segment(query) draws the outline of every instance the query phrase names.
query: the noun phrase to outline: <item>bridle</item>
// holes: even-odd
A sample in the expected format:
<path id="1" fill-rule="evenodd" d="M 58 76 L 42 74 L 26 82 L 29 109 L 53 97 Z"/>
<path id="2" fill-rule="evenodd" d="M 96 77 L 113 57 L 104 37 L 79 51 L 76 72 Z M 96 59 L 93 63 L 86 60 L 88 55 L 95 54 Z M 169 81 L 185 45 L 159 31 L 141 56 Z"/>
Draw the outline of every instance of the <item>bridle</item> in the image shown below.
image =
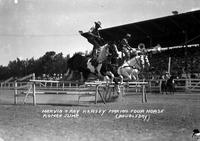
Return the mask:
<path id="1" fill-rule="evenodd" d="M 141 57 L 142 57 L 140 54 L 139 58 L 135 58 L 136 63 L 133 65 L 130 64 L 130 60 L 126 62 L 128 65 L 129 66 L 123 66 L 125 67 L 129 67 L 133 69 L 142 70 L 143 68 L 142 69 L 141 65 L 145 65 L 141 63 L 142 59 Z M 137 55 L 136 57 L 138 57 Z M 139 62 L 139 60 L 140 60 L 140 61 Z"/>

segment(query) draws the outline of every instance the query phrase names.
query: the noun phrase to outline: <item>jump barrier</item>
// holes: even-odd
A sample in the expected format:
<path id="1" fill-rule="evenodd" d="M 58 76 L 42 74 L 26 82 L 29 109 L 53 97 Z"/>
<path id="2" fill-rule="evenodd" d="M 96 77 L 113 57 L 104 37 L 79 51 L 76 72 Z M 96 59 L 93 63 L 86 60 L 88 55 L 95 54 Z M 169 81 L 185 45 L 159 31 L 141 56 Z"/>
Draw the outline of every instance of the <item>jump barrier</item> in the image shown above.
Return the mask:
<path id="1" fill-rule="evenodd" d="M 126 82 L 124 83 L 124 87 L 122 88 L 125 88 L 125 86 L 131 88 L 136 88 L 136 92 L 137 90 L 137 88 L 141 87 L 142 91 L 141 90 L 142 94 L 142 103 L 146 103 L 147 102 L 147 98 L 146 87 L 148 84 L 148 82 L 146 82 L 143 80 L 144 81 L 136 82 Z"/>
<path id="2" fill-rule="evenodd" d="M 82 97 L 89 97 L 94 96 L 95 98 L 95 104 L 97 104 L 97 100 L 98 94 L 105 105 L 106 103 L 106 102 L 104 98 L 100 92 L 99 93 L 99 88 L 105 86 L 104 83 L 105 82 L 89 82 L 84 84 L 86 85 L 82 85 L 78 87 L 77 86 L 73 88 L 71 87 L 70 86 L 71 91 L 68 90 L 70 89 L 60 89 L 48 90 L 44 90 L 42 91 L 36 90 L 36 86 L 37 84 L 46 83 L 57 83 L 57 85 L 60 81 L 41 80 L 40 80 L 30 80 L 31 84 L 27 92 L 25 97 L 24 102 L 25 104 L 26 98 L 29 96 L 27 95 L 32 95 L 33 97 L 33 105 L 35 105 L 37 104 L 36 99 L 37 101 L 36 95 L 39 94 L 55 93 L 58 94 L 65 94 L 70 95 L 70 94 L 74 95 L 78 95 L 78 105 L 80 101 L 81 96 Z"/>
<path id="3" fill-rule="evenodd" d="M 69 95 L 77 95 L 78 97 L 78 105 L 79 103 L 81 98 L 84 97 L 94 97 L 94 101 L 96 105 L 99 99 L 100 100 L 105 104 L 115 93 L 116 91 L 116 85 L 113 83 L 108 83 L 104 81 L 100 81 L 86 82 L 84 84 L 80 84 L 76 82 L 59 81 L 47 80 L 36 80 L 35 77 L 35 73 L 31 74 L 15 80 L 14 82 L 9 82 L 13 79 L 12 77 L 8 79 L 1 83 L 1 89 L 6 89 L 13 90 L 14 92 L 14 104 L 18 104 L 18 97 L 22 97 L 24 98 L 23 103 L 25 104 L 27 100 L 28 96 L 32 96 L 33 105 L 37 105 L 37 100 L 36 96 L 38 95 L 51 94 L 57 94 L 62 95 L 60 94 Z M 147 82 L 141 81 L 143 82 L 124 82 L 118 86 L 121 90 L 121 94 L 119 94 L 123 96 L 126 95 L 125 90 L 127 88 L 136 88 L 136 92 L 137 92 L 137 88 L 141 88 L 142 98 L 142 103 L 148 102 L 147 101 L 146 88 Z"/>
<path id="4" fill-rule="evenodd" d="M 25 96 L 24 103 L 28 95 L 31 91 L 32 87 L 32 83 L 28 80 L 33 79 L 35 79 L 35 74 L 34 73 L 21 78 L 14 81 L 14 104 L 17 104 L 17 98 L 25 95 Z M 23 83 L 17 83 L 20 81 L 27 81 Z"/>
<path id="5" fill-rule="evenodd" d="M 36 95 L 41 94 L 57 94 L 78 95 L 78 103 L 82 97 L 88 97 L 93 96 L 95 99 L 95 103 L 97 103 L 97 99 L 100 98 L 105 104 L 106 102 L 106 97 L 101 93 L 102 89 L 106 89 L 107 87 L 106 95 L 111 95 L 112 90 L 114 94 L 114 83 L 109 83 L 109 86 L 106 82 L 98 81 L 91 82 L 87 82 L 83 85 L 79 85 L 81 84 L 74 82 L 43 80 L 35 80 L 35 75 L 34 73 L 15 80 L 13 77 L 10 78 L 2 82 L 1 83 L 1 89 L 15 90 L 14 91 L 14 103 L 17 104 L 17 100 L 19 96 L 20 97 L 24 96 L 24 103 L 26 102 L 27 98 L 29 95 L 33 96 L 33 104 L 36 105 Z M 156 91 L 160 91 L 161 80 L 157 79 L 159 80 L 153 80 L 146 82 L 142 81 L 138 82 L 124 82 L 120 86 L 122 89 L 122 95 L 126 95 L 127 93 L 132 94 L 136 92 L 136 94 L 138 89 L 142 94 L 142 103 L 148 102 L 147 101 L 147 96 L 146 91 L 151 92 L 149 93 Z M 200 89 L 200 79 L 175 79 L 176 86 L 175 87 L 177 91 L 198 92 Z M 146 85 L 148 85 L 148 89 L 147 90 Z M 12 82 L 14 80 L 13 79 L 16 81 Z"/>
<path id="6" fill-rule="evenodd" d="M 59 81 L 43 80 L 38 80 L 32 79 L 27 82 L 27 85 L 19 86 L 18 87 L 16 82 L 15 84 L 14 93 L 14 103 L 17 104 L 17 97 L 22 96 L 22 94 L 26 96 L 24 98 L 24 103 L 26 103 L 27 98 L 30 94 L 32 96 L 33 100 L 33 105 L 35 105 L 37 104 L 37 100 L 36 96 L 39 94 L 51 94 L 49 93 L 55 94 L 74 95 L 78 95 L 78 105 L 80 101 L 80 98 L 85 97 L 94 97 L 95 99 L 95 104 L 97 104 L 98 95 L 99 97 L 105 105 L 106 103 L 106 97 L 107 95 L 111 96 L 112 89 L 114 94 L 115 83 L 107 83 L 103 81 L 86 82 L 84 85 L 77 86 L 77 84 L 75 87 L 65 88 L 64 86 L 64 82 Z M 120 85 L 120 87 L 122 90 L 122 95 L 125 95 L 124 91 L 125 87 L 134 87 L 140 85 L 142 86 L 142 103 L 148 102 L 147 101 L 147 99 L 145 87 L 148 83 L 146 82 L 130 82 L 128 83 L 124 82 L 124 83 Z M 62 86 L 64 87 L 59 88 L 60 89 L 54 88 L 54 89 L 47 87 L 47 83 L 55 83 L 57 87 L 60 84 L 58 83 L 63 83 Z M 37 87 L 43 85 L 44 86 L 43 89 L 40 87 L 39 87 Z M 19 92 L 18 94 L 19 90 L 25 90 L 20 93 Z M 102 93 L 104 89 L 104 96 Z M 35 78 L 33 77 L 29 76 L 31 77 L 29 78 Z"/>

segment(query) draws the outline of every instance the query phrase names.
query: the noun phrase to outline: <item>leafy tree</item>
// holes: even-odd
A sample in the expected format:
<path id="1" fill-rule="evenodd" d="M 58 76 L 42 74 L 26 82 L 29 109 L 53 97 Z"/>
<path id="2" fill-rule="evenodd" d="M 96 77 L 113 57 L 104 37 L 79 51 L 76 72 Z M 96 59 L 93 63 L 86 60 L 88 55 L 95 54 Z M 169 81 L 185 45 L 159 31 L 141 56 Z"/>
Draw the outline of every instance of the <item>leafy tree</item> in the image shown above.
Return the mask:
<path id="1" fill-rule="evenodd" d="M 21 61 L 18 57 L 17 60 L 11 61 L 10 61 L 8 65 L 8 69 L 10 73 L 10 75 L 14 76 L 15 77 L 19 77 L 24 76 L 25 72 L 24 67 L 25 69 L 25 64 L 23 60 Z"/>
<path id="2" fill-rule="evenodd" d="M 2 66 L 0 66 L 0 80 L 4 80 L 12 76 L 10 74 L 8 68 L 9 67 Z"/>
<path id="3" fill-rule="evenodd" d="M 64 58 L 62 53 L 59 53 L 57 54 L 53 51 L 48 51 L 50 52 L 46 52 L 43 56 L 38 59 L 35 60 L 34 58 L 22 60 L 21 61 L 18 57 L 16 60 L 12 61 L 9 62 L 8 66 L 0 66 L 0 80 L 4 80 L 10 77 L 22 77 L 29 74 L 34 73 L 37 75 L 35 76 L 40 76 L 43 74 L 48 74 L 53 75 L 54 73 L 57 74 L 62 74 L 66 72 L 67 70 L 67 62 L 70 57 L 70 55 L 68 55 L 65 57 Z"/>

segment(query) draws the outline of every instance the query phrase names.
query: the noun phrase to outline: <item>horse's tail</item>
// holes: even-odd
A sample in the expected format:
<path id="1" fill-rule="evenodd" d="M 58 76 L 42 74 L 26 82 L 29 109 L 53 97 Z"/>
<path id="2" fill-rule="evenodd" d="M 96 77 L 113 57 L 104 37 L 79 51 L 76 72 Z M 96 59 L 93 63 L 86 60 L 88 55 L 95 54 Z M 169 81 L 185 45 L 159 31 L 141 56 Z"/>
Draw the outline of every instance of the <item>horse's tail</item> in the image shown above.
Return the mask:
<path id="1" fill-rule="evenodd" d="M 69 81 L 73 79 L 74 71 L 76 71 L 78 69 L 77 62 L 80 62 L 78 61 L 80 57 L 81 59 L 82 55 L 79 53 L 74 54 L 71 58 L 68 59 L 67 64 L 67 71 L 64 75 L 64 79 L 63 77 L 64 80 L 69 80 Z"/>
<path id="2" fill-rule="evenodd" d="M 64 75 L 63 80 L 67 80 L 68 81 L 72 80 L 74 72 L 74 71 L 69 68 L 68 68 L 66 73 Z"/>
<path id="3" fill-rule="evenodd" d="M 68 59 L 67 63 L 68 71 L 71 69 L 73 70 L 74 69 L 73 64 L 74 58 L 72 57 Z"/>
<path id="4" fill-rule="evenodd" d="M 71 69 L 68 68 L 66 74 L 65 72 L 64 76 L 69 76 L 71 72 Z"/>
<path id="5" fill-rule="evenodd" d="M 80 65 L 80 61 L 81 63 L 84 59 L 84 56 L 80 53 L 75 53 L 72 57 L 68 59 L 67 64 L 69 69 L 74 70 L 78 70 L 78 69 Z"/>
<path id="6" fill-rule="evenodd" d="M 79 72 L 82 79 L 82 75 L 85 80 L 88 77 L 89 73 L 87 69 L 87 65 L 88 57 L 85 56 L 81 53 L 75 53 L 72 57 L 68 59 L 67 64 L 68 65 L 67 78 L 69 80 L 73 78 L 77 78 L 77 75 L 74 75 L 78 73 L 76 72 Z"/>

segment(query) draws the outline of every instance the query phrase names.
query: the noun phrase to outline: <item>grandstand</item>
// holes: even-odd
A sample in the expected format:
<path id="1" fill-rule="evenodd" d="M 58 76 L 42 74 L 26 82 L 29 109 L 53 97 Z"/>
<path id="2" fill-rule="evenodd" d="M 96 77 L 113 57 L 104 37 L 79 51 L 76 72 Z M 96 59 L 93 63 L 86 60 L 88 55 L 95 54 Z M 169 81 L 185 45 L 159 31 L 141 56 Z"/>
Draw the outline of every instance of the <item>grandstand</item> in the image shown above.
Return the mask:
<path id="1" fill-rule="evenodd" d="M 200 39 L 200 10 L 184 13 L 176 15 L 172 15 L 155 19 L 152 19 L 144 21 L 122 25 L 114 27 L 103 29 L 99 32 L 106 41 L 113 41 L 117 42 L 117 41 L 121 40 L 126 33 L 130 33 L 133 37 L 129 44 L 134 48 L 137 48 L 139 43 L 144 43 L 146 48 L 150 48 L 159 44 L 161 45 L 163 52 L 156 54 L 151 55 L 150 58 L 151 63 L 155 70 L 154 74 L 160 75 L 162 72 L 167 70 L 168 64 L 168 58 L 170 57 L 172 58 L 171 63 L 171 72 L 176 75 L 181 77 L 185 73 L 191 73 L 194 77 L 199 75 L 200 71 L 200 53 L 199 49 Z M 174 49 L 174 46 L 179 46 L 179 48 Z M 191 45 L 195 44 L 195 46 Z"/>
<path id="2" fill-rule="evenodd" d="M 184 71 L 186 71 L 186 67 L 187 67 L 187 71 L 191 74 L 191 77 L 195 78 L 199 77 L 200 71 L 200 52 L 199 47 L 192 47 L 187 50 L 187 56 L 185 56 L 185 52 L 186 48 L 181 48 L 169 50 L 167 50 L 163 52 L 155 54 L 151 56 L 150 55 L 151 65 L 155 68 L 156 74 L 161 75 L 162 75 L 162 73 L 168 69 L 168 58 L 171 57 L 171 74 L 172 74 L 179 77 L 180 78 L 184 77 L 183 76 Z"/>
<path id="3" fill-rule="evenodd" d="M 199 44 L 200 42 L 200 27 L 199 29 L 200 23 L 200 10 L 196 10 L 198 11 L 194 11 L 180 14 L 176 15 L 172 15 L 155 19 L 148 20 L 134 23 L 127 24 L 119 26 L 103 29 L 100 32 L 101 36 L 107 41 L 116 41 L 120 40 L 128 33 L 132 34 L 133 38 L 130 44 L 133 47 L 137 47 L 139 43 L 144 43 L 147 48 L 160 44 L 162 48 L 163 47 L 170 47 L 183 45 L 190 44 Z"/>

